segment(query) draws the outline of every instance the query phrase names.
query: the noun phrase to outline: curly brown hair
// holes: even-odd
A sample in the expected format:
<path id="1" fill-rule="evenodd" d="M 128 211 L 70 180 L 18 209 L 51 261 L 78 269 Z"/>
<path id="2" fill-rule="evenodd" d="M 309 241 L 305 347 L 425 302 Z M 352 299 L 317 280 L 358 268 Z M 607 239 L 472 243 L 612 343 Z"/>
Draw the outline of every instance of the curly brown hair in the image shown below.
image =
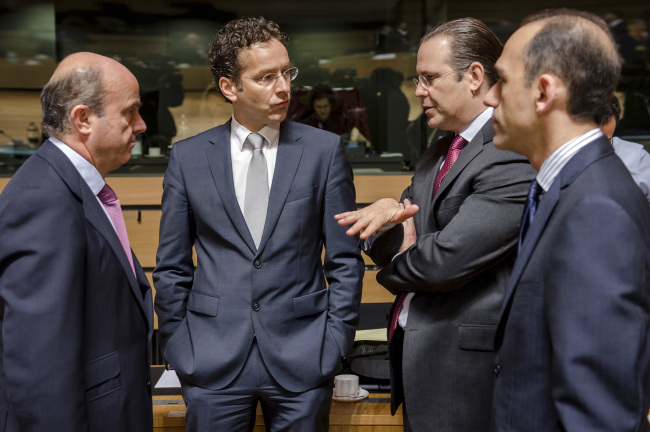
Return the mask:
<path id="1" fill-rule="evenodd" d="M 209 65 L 215 80 L 216 87 L 227 102 L 231 102 L 221 92 L 218 84 L 221 77 L 232 79 L 238 89 L 241 90 L 241 84 L 240 77 L 243 67 L 239 60 L 240 52 L 257 43 L 266 42 L 272 39 L 276 39 L 284 45 L 288 45 L 288 36 L 282 32 L 276 23 L 261 17 L 243 17 L 229 22 L 218 31 L 212 44 L 208 55 Z"/>

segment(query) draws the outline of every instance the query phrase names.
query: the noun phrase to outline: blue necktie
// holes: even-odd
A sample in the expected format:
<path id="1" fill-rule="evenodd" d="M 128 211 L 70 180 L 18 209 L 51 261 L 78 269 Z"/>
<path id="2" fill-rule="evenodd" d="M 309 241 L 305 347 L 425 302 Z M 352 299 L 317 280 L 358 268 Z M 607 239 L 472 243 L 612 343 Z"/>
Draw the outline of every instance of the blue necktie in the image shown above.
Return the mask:
<path id="1" fill-rule="evenodd" d="M 530 186 L 524 211 L 521 226 L 518 246 L 521 251 L 522 246 L 526 233 L 528 229 L 531 225 L 535 215 L 539 199 L 539 196 L 542 190 L 541 186 L 534 179 Z"/>

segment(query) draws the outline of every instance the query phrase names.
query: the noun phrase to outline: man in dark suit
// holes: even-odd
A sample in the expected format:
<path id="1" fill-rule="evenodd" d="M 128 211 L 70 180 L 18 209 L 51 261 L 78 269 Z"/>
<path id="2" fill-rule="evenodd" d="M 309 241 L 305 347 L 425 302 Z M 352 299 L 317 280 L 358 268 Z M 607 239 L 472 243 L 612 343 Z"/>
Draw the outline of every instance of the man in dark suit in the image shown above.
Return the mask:
<path id="1" fill-rule="evenodd" d="M 42 92 L 43 130 L 50 138 L 18 170 L 0 196 L 0 327 L 0 430 L 10 432 L 46 431 L 143 432 L 153 430 L 147 341 L 151 338 L 153 313 L 151 291 L 144 273 L 129 246 L 119 202 L 103 177 L 129 160 L 136 135 L 147 129 L 138 112 L 140 104 L 138 84 L 134 76 L 122 65 L 111 59 L 91 53 L 76 53 L 64 59 Z"/>
<path id="2" fill-rule="evenodd" d="M 351 170 L 346 161 L 339 136 L 285 119 L 290 98 L 290 82 L 298 72 L 291 66 L 285 45 L 287 39 L 275 23 L 261 18 L 243 18 L 230 22 L 219 31 L 210 49 L 210 65 L 222 96 L 234 106 L 231 121 L 174 145 L 164 183 L 160 237 L 154 281 L 157 291 L 155 305 L 158 316 L 164 358 L 180 377 L 187 410 L 187 430 L 249 431 L 254 427 L 256 406 L 260 401 L 267 431 L 327 431 L 332 393 L 332 377 L 351 348 L 358 319 L 363 265 L 356 239 L 347 235 L 334 219 L 334 214 L 355 208 L 355 195 Z M 192 258 L 193 245 L 199 262 L 195 270 Z M 324 264 L 320 256 L 325 246 Z"/>
<path id="3" fill-rule="evenodd" d="M 522 226 L 521 245 L 501 313 L 496 340 L 496 380 L 493 407 L 493 431 L 649 431 L 648 415 L 650 400 L 650 206 L 599 127 L 607 111 L 621 68 L 613 39 L 600 19 L 585 13 L 558 14 L 546 13 L 538 19 L 534 17 L 510 38 L 497 64 L 500 80 L 486 97 L 486 103 L 494 107 L 495 146 L 524 154 L 538 172 L 531 188 Z"/>
<path id="4" fill-rule="evenodd" d="M 527 186 L 535 173 L 525 159 L 513 153 L 499 152 L 492 144 L 491 110 L 483 106 L 483 99 L 496 79 L 493 66 L 503 46 L 482 21 L 466 18 L 445 23 L 424 36 L 418 54 L 416 96 L 420 96 L 430 127 L 455 132 L 455 136 L 441 139 L 427 150 L 416 167 L 411 186 L 405 190 L 400 203 L 386 198 L 360 211 L 336 216 L 341 224 L 354 223 L 348 234 L 364 230 L 361 237 L 365 239 L 387 222 L 406 222 L 365 243 L 368 254 L 383 267 L 376 279 L 390 291 L 398 295 L 389 324 L 392 395 L 393 411 L 404 402 L 405 430 L 471 432 L 488 430 L 494 377 L 492 344 L 500 307 L 514 261 L 517 235 Z M 413 219 L 407 219 L 419 208 Z"/>

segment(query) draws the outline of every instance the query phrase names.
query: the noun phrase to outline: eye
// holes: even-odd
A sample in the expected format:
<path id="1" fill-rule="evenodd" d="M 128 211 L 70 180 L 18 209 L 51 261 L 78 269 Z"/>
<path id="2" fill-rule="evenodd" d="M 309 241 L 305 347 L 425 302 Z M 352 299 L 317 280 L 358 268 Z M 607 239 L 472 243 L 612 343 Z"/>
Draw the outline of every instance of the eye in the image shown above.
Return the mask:
<path id="1" fill-rule="evenodd" d="M 431 82 L 438 78 L 441 75 L 437 74 L 432 74 L 434 75 L 429 75 L 425 76 L 426 80 L 429 82 Z"/>
<path id="2" fill-rule="evenodd" d="M 262 83 L 266 83 L 269 82 L 275 78 L 275 74 L 270 73 L 268 74 L 267 74 L 258 80 Z"/>

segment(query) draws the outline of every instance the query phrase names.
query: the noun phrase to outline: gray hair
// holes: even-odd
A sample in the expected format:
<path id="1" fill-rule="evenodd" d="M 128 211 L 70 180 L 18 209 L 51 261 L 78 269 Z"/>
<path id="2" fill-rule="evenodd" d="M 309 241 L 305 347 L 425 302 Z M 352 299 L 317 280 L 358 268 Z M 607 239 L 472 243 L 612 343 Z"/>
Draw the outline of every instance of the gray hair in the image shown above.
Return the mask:
<path id="1" fill-rule="evenodd" d="M 70 114 L 73 108 L 78 105 L 85 105 L 94 113 L 100 117 L 104 115 L 103 99 L 104 93 L 104 82 L 102 69 L 94 66 L 82 66 L 64 74 L 60 77 L 53 79 L 45 85 L 41 93 L 42 125 L 42 131 L 46 136 L 60 137 L 72 130 Z"/>

